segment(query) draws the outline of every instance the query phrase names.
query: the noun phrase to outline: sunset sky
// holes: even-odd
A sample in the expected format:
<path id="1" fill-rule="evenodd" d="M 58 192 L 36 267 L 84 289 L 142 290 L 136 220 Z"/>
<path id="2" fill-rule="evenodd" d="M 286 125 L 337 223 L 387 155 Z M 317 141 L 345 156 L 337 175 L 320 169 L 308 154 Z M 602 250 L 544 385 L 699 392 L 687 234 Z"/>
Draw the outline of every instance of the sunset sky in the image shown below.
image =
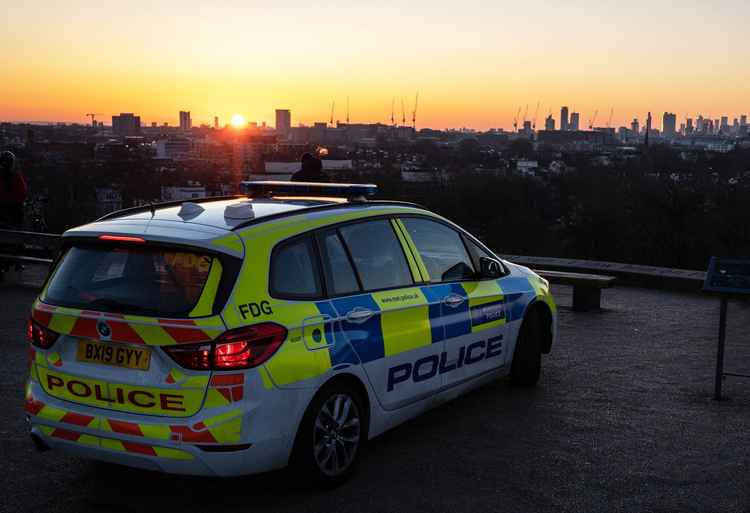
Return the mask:
<path id="1" fill-rule="evenodd" d="M 510 127 L 519 106 L 529 105 L 529 120 L 540 100 L 539 125 L 550 109 L 557 120 L 561 104 L 581 112 L 582 125 L 599 109 L 598 124 L 603 124 L 614 107 L 613 125 L 618 126 L 652 111 L 659 127 L 663 110 L 677 112 L 678 124 L 687 116 L 735 117 L 750 111 L 750 2 L 737 0 L 565 1 L 356 1 L 313 4 L 306 1 L 162 1 L 156 2 L 20 1 L 0 0 L 4 3 L 0 32 L 3 72 L 0 81 L 0 121 L 86 121 L 86 112 L 103 113 L 99 118 L 109 124 L 112 114 L 135 111 L 144 121 L 177 124 L 179 109 L 191 110 L 194 126 L 219 116 L 223 125 L 236 112 L 253 121 L 274 123 L 274 108 L 291 108 L 293 125 L 329 119 L 332 99 L 336 101 L 335 119 L 345 120 L 347 95 L 350 99 L 352 122 L 389 122 L 393 97 L 399 119 L 403 97 L 409 119 L 416 91 L 420 93 L 417 127 Z"/>

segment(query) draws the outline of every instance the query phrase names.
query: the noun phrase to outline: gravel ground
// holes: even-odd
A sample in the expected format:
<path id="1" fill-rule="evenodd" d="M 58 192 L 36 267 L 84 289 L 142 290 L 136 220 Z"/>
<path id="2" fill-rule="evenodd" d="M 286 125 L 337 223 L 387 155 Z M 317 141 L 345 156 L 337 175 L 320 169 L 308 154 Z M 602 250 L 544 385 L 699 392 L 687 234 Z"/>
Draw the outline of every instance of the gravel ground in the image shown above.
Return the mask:
<path id="1" fill-rule="evenodd" d="M 335 512 L 632 511 L 636 512 L 699 511 L 750 511 L 750 380 L 727 379 L 725 389 L 728 400 L 718 403 L 711 399 L 719 301 L 705 296 L 629 288 L 605 290 L 602 313 L 575 313 L 564 307 L 572 302 L 570 288 L 555 288 L 560 305 L 560 339 L 544 362 L 542 381 L 535 390 L 514 390 L 501 380 L 434 410 L 374 440 L 367 447 L 357 476 L 333 491 L 312 491 L 283 472 L 236 479 L 189 478 L 170 476 L 71 458 L 55 452 L 35 453 L 27 434 L 22 411 L 22 388 L 25 377 L 24 324 L 34 290 L 6 285 L 0 287 L 0 334 L 8 350 L 0 363 L 0 458 L 2 462 L 1 511 L 128 512 L 158 511 L 203 512 Z M 750 371 L 750 305 L 730 304 L 726 371 Z"/>

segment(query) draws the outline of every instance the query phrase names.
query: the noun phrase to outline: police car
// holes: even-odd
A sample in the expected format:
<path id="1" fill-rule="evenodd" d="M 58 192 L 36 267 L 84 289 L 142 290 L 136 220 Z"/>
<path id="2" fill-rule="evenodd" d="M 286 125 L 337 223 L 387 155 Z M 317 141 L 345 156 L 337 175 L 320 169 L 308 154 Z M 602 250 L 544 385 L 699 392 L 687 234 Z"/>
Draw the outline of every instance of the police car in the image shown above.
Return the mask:
<path id="1" fill-rule="evenodd" d="M 353 471 L 365 441 L 441 403 L 505 374 L 517 385 L 533 386 L 539 378 L 541 355 L 550 351 L 556 332 L 556 308 L 547 282 L 526 268 L 499 259 L 476 238 L 444 218 L 413 204 L 371 200 L 377 189 L 374 185 L 244 182 L 248 196 L 169 203 L 123 210 L 66 232 L 53 271 L 33 305 L 28 327 L 30 377 L 25 392 L 25 411 L 38 449 L 58 448 L 74 455 L 172 473 L 224 476 L 262 472 L 291 464 L 322 483 L 340 482 Z"/>

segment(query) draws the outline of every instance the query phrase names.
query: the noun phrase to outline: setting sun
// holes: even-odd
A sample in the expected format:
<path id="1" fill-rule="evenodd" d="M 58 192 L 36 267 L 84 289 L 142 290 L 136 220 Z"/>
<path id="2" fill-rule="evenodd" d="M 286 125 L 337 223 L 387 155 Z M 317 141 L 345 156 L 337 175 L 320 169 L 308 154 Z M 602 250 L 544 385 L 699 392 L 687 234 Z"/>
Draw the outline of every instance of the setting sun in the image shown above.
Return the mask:
<path id="1" fill-rule="evenodd" d="M 245 126 L 246 122 L 245 117 L 239 114 L 234 114 L 231 118 L 231 123 L 234 128 L 240 128 Z"/>

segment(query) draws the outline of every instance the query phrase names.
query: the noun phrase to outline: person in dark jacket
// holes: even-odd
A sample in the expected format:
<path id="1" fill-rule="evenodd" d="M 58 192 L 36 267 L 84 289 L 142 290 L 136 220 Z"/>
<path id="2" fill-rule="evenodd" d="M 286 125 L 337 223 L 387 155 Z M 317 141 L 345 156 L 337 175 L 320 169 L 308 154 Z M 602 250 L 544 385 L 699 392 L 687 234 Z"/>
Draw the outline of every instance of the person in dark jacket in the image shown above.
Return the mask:
<path id="1" fill-rule="evenodd" d="M 308 153 L 305 153 L 301 159 L 301 169 L 292 175 L 291 181 L 298 182 L 329 182 L 328 178 L 323 171 L 322 161 Z"/>
<path id="2" fill-rule="evenodd" d="M 27 195 L 27 185 L 22 175 L 18 172 L 16 164 L 16 159 L 13 153 L 9 151 L 3 151 L 0 155 L 0 223 L 11 229 L 22 229 L 23 225 L 23 205 Z"/>

